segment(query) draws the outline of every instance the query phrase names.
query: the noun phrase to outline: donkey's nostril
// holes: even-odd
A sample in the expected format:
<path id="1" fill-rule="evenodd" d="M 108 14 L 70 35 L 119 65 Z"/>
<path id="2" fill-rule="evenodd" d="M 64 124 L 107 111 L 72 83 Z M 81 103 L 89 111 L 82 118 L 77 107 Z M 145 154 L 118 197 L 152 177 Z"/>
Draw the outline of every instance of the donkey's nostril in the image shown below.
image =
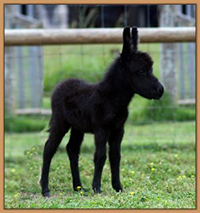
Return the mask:
<path id="1" fill-rule="evenodd" d="M 160 96 L 163 94 L 164 90 L 163 86 L 162 86 L 158 88 L 157 91 Z"/>

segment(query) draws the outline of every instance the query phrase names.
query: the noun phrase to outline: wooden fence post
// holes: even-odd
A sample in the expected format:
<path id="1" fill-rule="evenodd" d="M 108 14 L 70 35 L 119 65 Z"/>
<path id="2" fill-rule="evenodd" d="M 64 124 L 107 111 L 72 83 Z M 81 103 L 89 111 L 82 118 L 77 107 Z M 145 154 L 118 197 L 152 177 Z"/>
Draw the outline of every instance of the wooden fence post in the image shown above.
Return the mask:
<path id="1" fill-rule="evenodd" d="M 166 44 L 161 44 L 161 80 L 164 85 L 165 89 L 166 90 L 171 100 L 175 103 L 177 102 L 177 72 L 176 68 L 177 58 L 177 44 L 175 43 L 164 43 Z M 179 11 L 178 5 L 162 5 L 162 7 L 160 7 L 160 27 L 173 27 L 177 26 L 177 15 L 178 9 Z"/>
<path id="2" fill-rule="evenodd" d="M 16 55 L 15 52 L 15 48 L 13 47 L 6 47 L 5 50 L 5 71 L 4 69 L 5 75 L 5 109 L 7 114 L 11 115 L 14 113 L 15 107 L 15 100 L 14 98 L 15 96 L 14 91 L 15 93 L 14 86 L 14 63 Z M 5 12 L 6 16 L 5 18 L 6 22 L 5 23 L 5 28 L 7 29 L 16 27 L 15 26 L 15 24 L 13 22 L 13 17 L 16 12 L 18 8 L 16 4 L 15 6 L 10 5 L 6 5 L 5 8 Z"/>
<path id="3" fill-rule="evenodd" d="M 14 112 L 15 108 L 15 101 L 14 96 L 15 98 L 14 89 L 14 67 L 13 69 L 14 55 L 13 48 L 9 47 L 8 47 L 6 48 L 5 49 L 5 109 L 6 113 L 10 114 L 11 116 Z"/>

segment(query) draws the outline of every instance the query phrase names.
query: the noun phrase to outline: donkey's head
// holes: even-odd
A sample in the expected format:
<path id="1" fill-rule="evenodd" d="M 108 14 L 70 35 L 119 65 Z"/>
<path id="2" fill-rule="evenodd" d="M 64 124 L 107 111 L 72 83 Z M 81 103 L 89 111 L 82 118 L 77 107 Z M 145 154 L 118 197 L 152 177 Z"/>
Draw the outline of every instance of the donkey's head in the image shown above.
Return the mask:
<path id="1" fill-rule="evenodd" d="M 121 57 L 121 61 L 122 59 L 125 69 L 126 75 L 128 79 L 128 83 L 132 89 L 134 93 L 138 94 L 148 99 L 160 99 L 163 94 L 164 90 L 163 86 L 161 84 L 158 80 L 153 74 L 153 62 L 151 58 L 148 54 L 144 52 L 138 51 L 138 32 L 136 27 L 133 27 L 132 30 L 128 27 L 126 27 L 123 32 L 123 47 Z"/>

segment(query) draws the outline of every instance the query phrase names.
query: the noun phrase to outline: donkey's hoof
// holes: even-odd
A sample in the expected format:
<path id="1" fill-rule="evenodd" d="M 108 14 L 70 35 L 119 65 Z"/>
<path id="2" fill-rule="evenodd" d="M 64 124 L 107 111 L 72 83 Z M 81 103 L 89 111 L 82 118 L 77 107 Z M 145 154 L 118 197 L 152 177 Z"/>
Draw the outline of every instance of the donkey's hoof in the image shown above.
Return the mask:
<path id="1" fill-rule="evenodd" d="M 119 186 L 121 187 L 118 187 L 114 188 L 116 192 L 123 192 L 123 187 Z"/>
<path id="2" fill-rule="evenodd" d="M 44 192 L 42 193 L 43 197 L 50 197 L 50 192 Z"/>
<path id="3" fill-rule="evenodd" d="M 117 193 L 118 192 L 123 192 L 123 188 L 119 188 L 121 189 L 115 189 Z"/>
<path id="4" fill-rule="evenodd" d="M 100 194 L 102 192 L 100 188 L 99 189 L 95 188 L 93 189 L 95 194 Z"/>

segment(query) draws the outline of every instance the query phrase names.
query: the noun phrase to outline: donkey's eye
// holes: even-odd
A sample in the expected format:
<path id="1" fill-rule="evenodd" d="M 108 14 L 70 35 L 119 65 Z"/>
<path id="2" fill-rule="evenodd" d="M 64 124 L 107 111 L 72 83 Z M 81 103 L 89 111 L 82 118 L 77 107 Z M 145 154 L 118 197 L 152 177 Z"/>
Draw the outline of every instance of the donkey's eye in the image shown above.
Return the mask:
<path id="1" fill-rule="evenodd" d="M 145 70 L 139 70 L 139 74 L 143 75 L 144 73 L 145 75 Z"/>

